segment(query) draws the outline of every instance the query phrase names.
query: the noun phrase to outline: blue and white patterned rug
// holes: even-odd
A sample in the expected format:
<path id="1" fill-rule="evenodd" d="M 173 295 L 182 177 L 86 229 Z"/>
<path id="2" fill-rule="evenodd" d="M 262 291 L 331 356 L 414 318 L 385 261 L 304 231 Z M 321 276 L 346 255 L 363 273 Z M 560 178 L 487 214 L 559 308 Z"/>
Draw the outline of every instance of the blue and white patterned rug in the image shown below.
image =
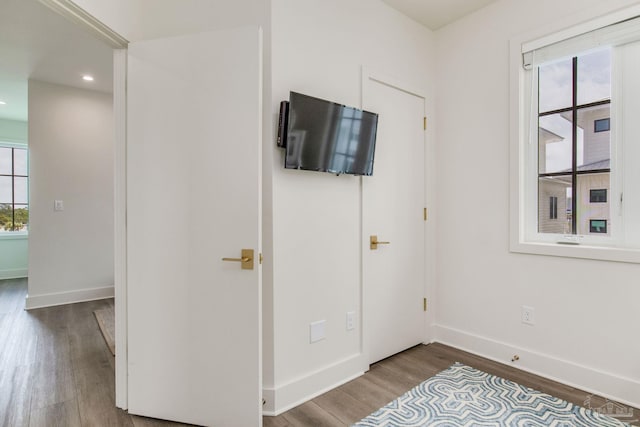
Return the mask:
<path id="1" fill-rule="evenodd" d="M 354 425 L 354 427 L 386 426 L 391 427 L 411 426 L 415 427 L 424 426 L 454 427 L 463 426 L 519 426 L 534 427 L 540 426 L 575 427 L 620 427 L 629 425 L 618 420 L 501 378 L 482 372 L 462 364 L 456 363 Z"/>

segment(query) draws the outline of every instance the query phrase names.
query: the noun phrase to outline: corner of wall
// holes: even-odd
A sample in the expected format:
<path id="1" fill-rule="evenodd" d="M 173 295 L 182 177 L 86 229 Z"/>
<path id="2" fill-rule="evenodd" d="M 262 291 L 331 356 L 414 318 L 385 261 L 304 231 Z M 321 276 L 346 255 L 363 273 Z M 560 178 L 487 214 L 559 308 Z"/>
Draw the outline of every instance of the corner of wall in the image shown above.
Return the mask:
<path id="1" fill-rule="evenodd" d="M 114 289 L 113 285 L 103 287 L 70 291 L 36 295 L 27 295 L 25 306 L 26 310 L 82 302 L 110 298 L 114 298 Z"/>
<path id="2" fill-rule="evenodd" d="M 0 280 L 11 279 L 24 278 L 28 277 L 28 269 L 3 269 L 5 270 L 0 270 Z"/>
<path id="3" fill-rule="evenodd" d="M 348 382 L 364 374 L 368 367 L 363 354 L 360 353 L 328 366 L 273 388 L 264 388 L 263 393 L 264 403 L 263 414 L 267 416 L 276 416 L 343 384 Z"/>
<path id="4" fill-rule="evenodd" d="M 520 357 L 516 365 L 508 365 L 518 369 L 587 391 L 589 393 L 597 394 L 634 407 L 640 407 L 640 382 L 566 360 L 554 356 L 467 332 L 441 325 L 434 325 L 435 337 L 434 341 L 466 351 L 506 365 L 515 353 Z"/>

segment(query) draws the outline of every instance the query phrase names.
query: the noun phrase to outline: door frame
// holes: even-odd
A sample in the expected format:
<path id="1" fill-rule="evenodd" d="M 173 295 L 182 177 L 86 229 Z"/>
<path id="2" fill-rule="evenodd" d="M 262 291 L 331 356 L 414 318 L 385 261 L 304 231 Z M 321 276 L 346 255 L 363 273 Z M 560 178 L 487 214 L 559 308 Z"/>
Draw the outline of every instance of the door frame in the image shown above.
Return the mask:
<path id="1" fill-rule="evenodd" d="M 70 0 L 39 0 L 39 2 L 104 42 L 113 49 L 113 80 L 114 168 L 114 275 L 116 356 L 115 361 L 115 405 L 122 409 L 128 409 L 128 391 L 127 318 L 127 264 L 126 191 L 126 90 L 127 52 L 128 40 L 117 33 Z"/>
<path id="2" fill-rule="evenodd" d="M 126 105 L 127 48 L 114 49 L 114 91 L 113 95 L 114 109 L 114 141 L 115 145 L 114 156 L 114 227 L 115 231 L 114 250 L 115 344 L 116 349 L 115 362 L 115 402 L 117 408 L 128 409 L 128 345 L 127 288 L 128 284 L 127 267 L 127 223 L 126 219 L 127 205 L 127 179 L 126 170 L 127 166 Z"/>
<path id="3" fill-rule="evenodd" d="M 424 187 L 425 194 L 423 195 L 425 206 L 428 210 L 428 217 L 424 230 L 425 254 L 424 266 L 425 270 L 424 281 L 424 294 L 430 307 L 434 306 L 433 284 L 435 279 L 435 217 L 432 207 L 436 201 L 432 199 L 435 192 L 435 170 L 433 136 L 433 128 L 427 125 L 424 135 L 425 148 L 424 153 L 425 180 Z M 364 66 L 361 71 L 361 108 L 366 109 L 371 83 L 376 83 L 385 85 L 406 93 L 423 99 L 425 118 L 432 116 L 433 105 L 427 89 L 419 85 L 415 85 Z M 361 283 L 360 304 L 362 308 L 361 326 L 362 324 L 361 351 L 368 367 L 370 362 L 369 347 L 367 340 L 367 319 L 373 314 L 369 307 L 365 306 L 366 283 L 364 281 L 364 256 L 366 249 L 364 222 L 364 200 L 363 177 L 360 182 L 361 228 L 360 232 L 361 242 Z M 425 317 L 423 344 L 431 343 L 434 338 L 432 330 L 435 318 L 433 309 L 428 309 Z"/>

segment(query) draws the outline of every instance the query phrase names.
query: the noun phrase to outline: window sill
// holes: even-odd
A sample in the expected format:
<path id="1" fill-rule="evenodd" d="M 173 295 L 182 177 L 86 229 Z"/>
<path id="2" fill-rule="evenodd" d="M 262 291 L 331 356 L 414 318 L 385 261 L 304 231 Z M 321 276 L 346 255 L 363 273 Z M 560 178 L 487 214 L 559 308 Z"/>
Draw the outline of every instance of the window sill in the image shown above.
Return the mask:
<path id="1" fill-rule="evenodd" d="M 28 239 L 28 233 L 26 232 L 0 232 L 0 240 L 24 240 Z"/>
<path id="2" fill-rule="evenodd" d="M 511 242 L 510 248 L 510 252 L 517 253 L 575 258 L 630 263 L 640 263 L 640 249 L 631 248 L 613 247 L 597 246 L 581 244 L 577 245 L 571 245 L 555 243 L 529 242 Z"/>

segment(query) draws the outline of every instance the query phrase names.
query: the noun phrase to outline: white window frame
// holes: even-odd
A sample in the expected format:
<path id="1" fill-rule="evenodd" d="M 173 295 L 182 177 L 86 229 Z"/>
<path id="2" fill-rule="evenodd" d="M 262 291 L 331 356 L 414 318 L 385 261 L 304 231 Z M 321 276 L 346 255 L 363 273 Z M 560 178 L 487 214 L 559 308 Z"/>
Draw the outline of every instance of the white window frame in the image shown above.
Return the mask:
<path id="1" fill-rule="evenodd" d="M 28 237 L 28 231 L 10 231 L 0 230 L 0 240 L 22 239 Z M 15 142 L 11 141 L 6 138 L 0 139 L 0 147 L 17 148 L 22 149 L 26 149 L 28 154 L 28 144 L 23 142 Z M 30 202 L 26 205 L 30 207 Z"/>
<path id="2" fill-rule="evenodd" d="M 613 202 L 614 195 L 623 191 L 620 174 L 616 174 L 616 159 L 621 155 L 613 141 L 614 128 L 612 129 L 612 142 L 611 217 L 616 216 L 616 226 L 619 230 L 612 230 L 612 236 L 560 236 L 555 234 L 545 235 L 537 232 L 537 157 L 538 149 L 537 144 L 530 143 L 530 132 L 537 132 L 537 125 L 534 130 L 531 124 L 538 122 L 531 117 L 538 112 L 533 110 L 531 100 L 532 94 L 537 93 L 537 80 L 529 73 L 536 73 L 536 70 L 525 71 L 523 64 L 523 53 L 542 48 L 640 15 L 640 5 L 606 14 L 600 6 L 573 16 L 543 30 L 532 32 L 515 37 L 510 42 L 510 252 L 624 262 L 640 263 L 640 248 L 623 246 L 623 224 L 621 224 L 620 206 Z M 615 77 L 612 78 L 612 100 L 617 90 Z M 611 116 L 615 117 L 619 112 L 616 105 L 612 105 Z M 617 60 L 613 54 L 612 63 Z M 613 127 L 616 122 L 612 119 Z"/>

